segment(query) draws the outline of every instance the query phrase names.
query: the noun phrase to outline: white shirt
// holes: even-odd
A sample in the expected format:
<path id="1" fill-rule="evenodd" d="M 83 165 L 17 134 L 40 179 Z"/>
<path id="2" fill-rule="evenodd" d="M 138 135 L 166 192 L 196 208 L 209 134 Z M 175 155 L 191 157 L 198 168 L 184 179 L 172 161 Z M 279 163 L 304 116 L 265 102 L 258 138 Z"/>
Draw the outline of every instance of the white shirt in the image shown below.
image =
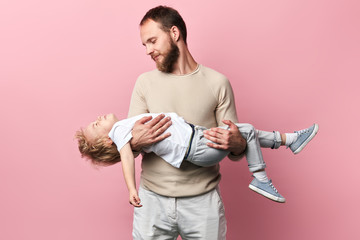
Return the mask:
<path id="1" fill-rule="evenodd" d="M 192 133 L 192 129 L 186 121 L 175 113 L 164 113 L 165 115 L 171 117 L 172 125 L 164 133 L 170 132 L 171 136 L 161 141 L 149 146 L 142 149 L 144 152 L 148 153 L 153 152 L 160 157 L 175 167 L 179 168 L 184 158 L 184 156 L 188 147 L 190 139 Z M 136 121 L 146 116 L 151 116 L 154 118 L 160 114 L 146 113 L 137 116 L 119 121 L 114 124 L 110 132 L 109 131 L 109 136 L 116 145 L 118 150 L 120 151 L 124 145 L 130 141 L 132 137 L 131 131 Z"/>

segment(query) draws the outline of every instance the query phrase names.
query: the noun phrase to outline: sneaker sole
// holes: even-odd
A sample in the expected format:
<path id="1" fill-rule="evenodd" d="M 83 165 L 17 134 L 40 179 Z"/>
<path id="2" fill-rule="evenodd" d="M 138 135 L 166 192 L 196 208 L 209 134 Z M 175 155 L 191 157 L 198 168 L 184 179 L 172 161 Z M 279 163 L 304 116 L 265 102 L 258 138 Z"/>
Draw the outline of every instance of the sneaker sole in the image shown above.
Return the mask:
<path id="1" fill-rule="evenodd" d="M 304 148 L 313 138 L 317 133 L 319 128 L 318 125 L 319 124 L 315 124 L 314 130 L 313 131 L 309 138 L 301 145 L 292 153 L 296 154 L 300 153 Z"/>
<path id="2" fill-rule="evenodd" d="M 285 198 L 281 198 L 268 193 L 268 192 L 265 191 L 250 184 L 249 187 L 252 190 L 276 202 L 283 203 L 285 203 Z"/>

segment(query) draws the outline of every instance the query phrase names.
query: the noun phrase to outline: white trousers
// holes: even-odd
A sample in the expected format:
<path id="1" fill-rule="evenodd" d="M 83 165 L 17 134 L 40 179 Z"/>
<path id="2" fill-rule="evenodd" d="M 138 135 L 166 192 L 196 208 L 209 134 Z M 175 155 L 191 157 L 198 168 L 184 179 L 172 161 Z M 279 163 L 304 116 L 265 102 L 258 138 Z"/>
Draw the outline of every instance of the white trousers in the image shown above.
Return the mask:
<path id="1" fill-rule="evenodd" d="M 224 208 L 220 193 L 218 188 L 201 195 L 190 197 L 182 197 L 178 198 L 162 196 L 150 191 L 144 189 L 140 187 L 139 192 L 139 196 L 143 205 L 141 208 L 134 208 L 133 233 L 133 239 L 138 240 L 176 240 L 179 234 L 183 240 L 226 240 L 226 222 Z"/>

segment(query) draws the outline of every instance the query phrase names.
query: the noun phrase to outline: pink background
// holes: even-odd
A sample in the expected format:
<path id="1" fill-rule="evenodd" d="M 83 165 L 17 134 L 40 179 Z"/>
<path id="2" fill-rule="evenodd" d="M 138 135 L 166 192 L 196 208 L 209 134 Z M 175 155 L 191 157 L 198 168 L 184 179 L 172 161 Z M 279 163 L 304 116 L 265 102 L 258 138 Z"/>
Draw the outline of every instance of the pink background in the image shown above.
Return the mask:
<path id="1" fill-rule="evenodd" d="M 127 191 L 122 177 L 120 165 L 106 168 L 96 169 L 80 157 L 73 136 L 76 130 L 101 114 L 113 112 L 120 117 L 126 117 L 131 91 L 138 75 L 155 67 L 140 42 L 138 23 L 147 10 L 159 4 L 166 4 L 179 10 L 187 24 L 189 48 L 198 62 L 228 75 L 235 92 L 239 121 L 253 123 L 258 129 L 289 131 L 305 128 L 315 122 L 320 124 L 320 132 L 302 154 L 294 156 L 289 150 L 263 151 L 268 167 L 267 171 L 280 191 L 288 199 L 286 204 L 278 204 L 259 196 L 247 188 L 251 178 L 246 162 L 234 163 L 226 160 L 221 163 L 223 178 L 221 185 L 228 223 L 228 239 L 360 239 L 359 220 L 360 207 L 358 142 L 360 114 L 359 109 L 360 18 L 358 1 L 306 0 L 211 1 L 207 0 L 187 1 L 123 1 L 67 0 L 57 1 L 35 0 L 13 0 L 0 2 L 0 109 L 1 113 L 0 222 L 0 240 L 24 240 L 131 239 L 132 221 L 132 209 L 127 202 Z M 139 175 L 140 158 L 137 167 Z"/>

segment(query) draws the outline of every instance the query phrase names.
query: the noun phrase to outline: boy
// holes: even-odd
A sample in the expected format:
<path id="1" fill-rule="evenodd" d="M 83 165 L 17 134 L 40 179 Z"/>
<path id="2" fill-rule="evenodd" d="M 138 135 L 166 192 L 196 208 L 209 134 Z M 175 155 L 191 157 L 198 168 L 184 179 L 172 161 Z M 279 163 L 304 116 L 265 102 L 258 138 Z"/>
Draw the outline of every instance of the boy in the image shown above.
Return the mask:
<path id="1" fill-rule="evenodd" d="M 135 176 L 134 157 L 129 142 L 132 138 L 131 131 L 136 121 L 145 116 L 150 116 L 155 117 L 159 115 L 148 113 L 119 121 L 114 114 L 108 114 L 100 117 L 95 121 L 91 123 L 84 129 L 77 131 L 76 136 L 82 156 L 90 158 L 94 164 L 103 165 L 111 165 L 121 161 L 125 180 L 129 191 L 129 200 L 132 205 L 136 207 L 141 207 L 140 200 L 136 189 Z M 318 130 L 318 125 L 314 124 L 309 128 L 291 133 L 281 134 L 278 132 L 268 132 L 257 130 L 250 124 L 243 124 L 235 123 L 247 143 L 246 156 L 248 163 L 249 169 L 253 174 L 254 178 L 248 187 L 258 193 L 276 202 L 285 202 L 285 198 L 280 194 L 267 177 L 265 170 L 265 163 L 263 159 L 260 147 L 271 148 L 279 148 L 282 144 L 290 148 L 294 154 L 299 153 L 316 134 Z M 182 162 L 185 160 L 199 166 L 206 167 L 213 165 L 221 161 L 229 152 L 208 147 L 206 143 L 211 142 L 204 137 L 203 132 L 207 128 L 190 124 L 175 113 L 166 113 L 165 115 L 171 118 L 172 124 L 166 131 L 172 134 L 167 138 L 141 150 L 147 153 L 152 152 L 161 157 L 167 162 L 173 166 L 179 168 Z M 225 125 L 219 128 L 227 128 Z"/>

